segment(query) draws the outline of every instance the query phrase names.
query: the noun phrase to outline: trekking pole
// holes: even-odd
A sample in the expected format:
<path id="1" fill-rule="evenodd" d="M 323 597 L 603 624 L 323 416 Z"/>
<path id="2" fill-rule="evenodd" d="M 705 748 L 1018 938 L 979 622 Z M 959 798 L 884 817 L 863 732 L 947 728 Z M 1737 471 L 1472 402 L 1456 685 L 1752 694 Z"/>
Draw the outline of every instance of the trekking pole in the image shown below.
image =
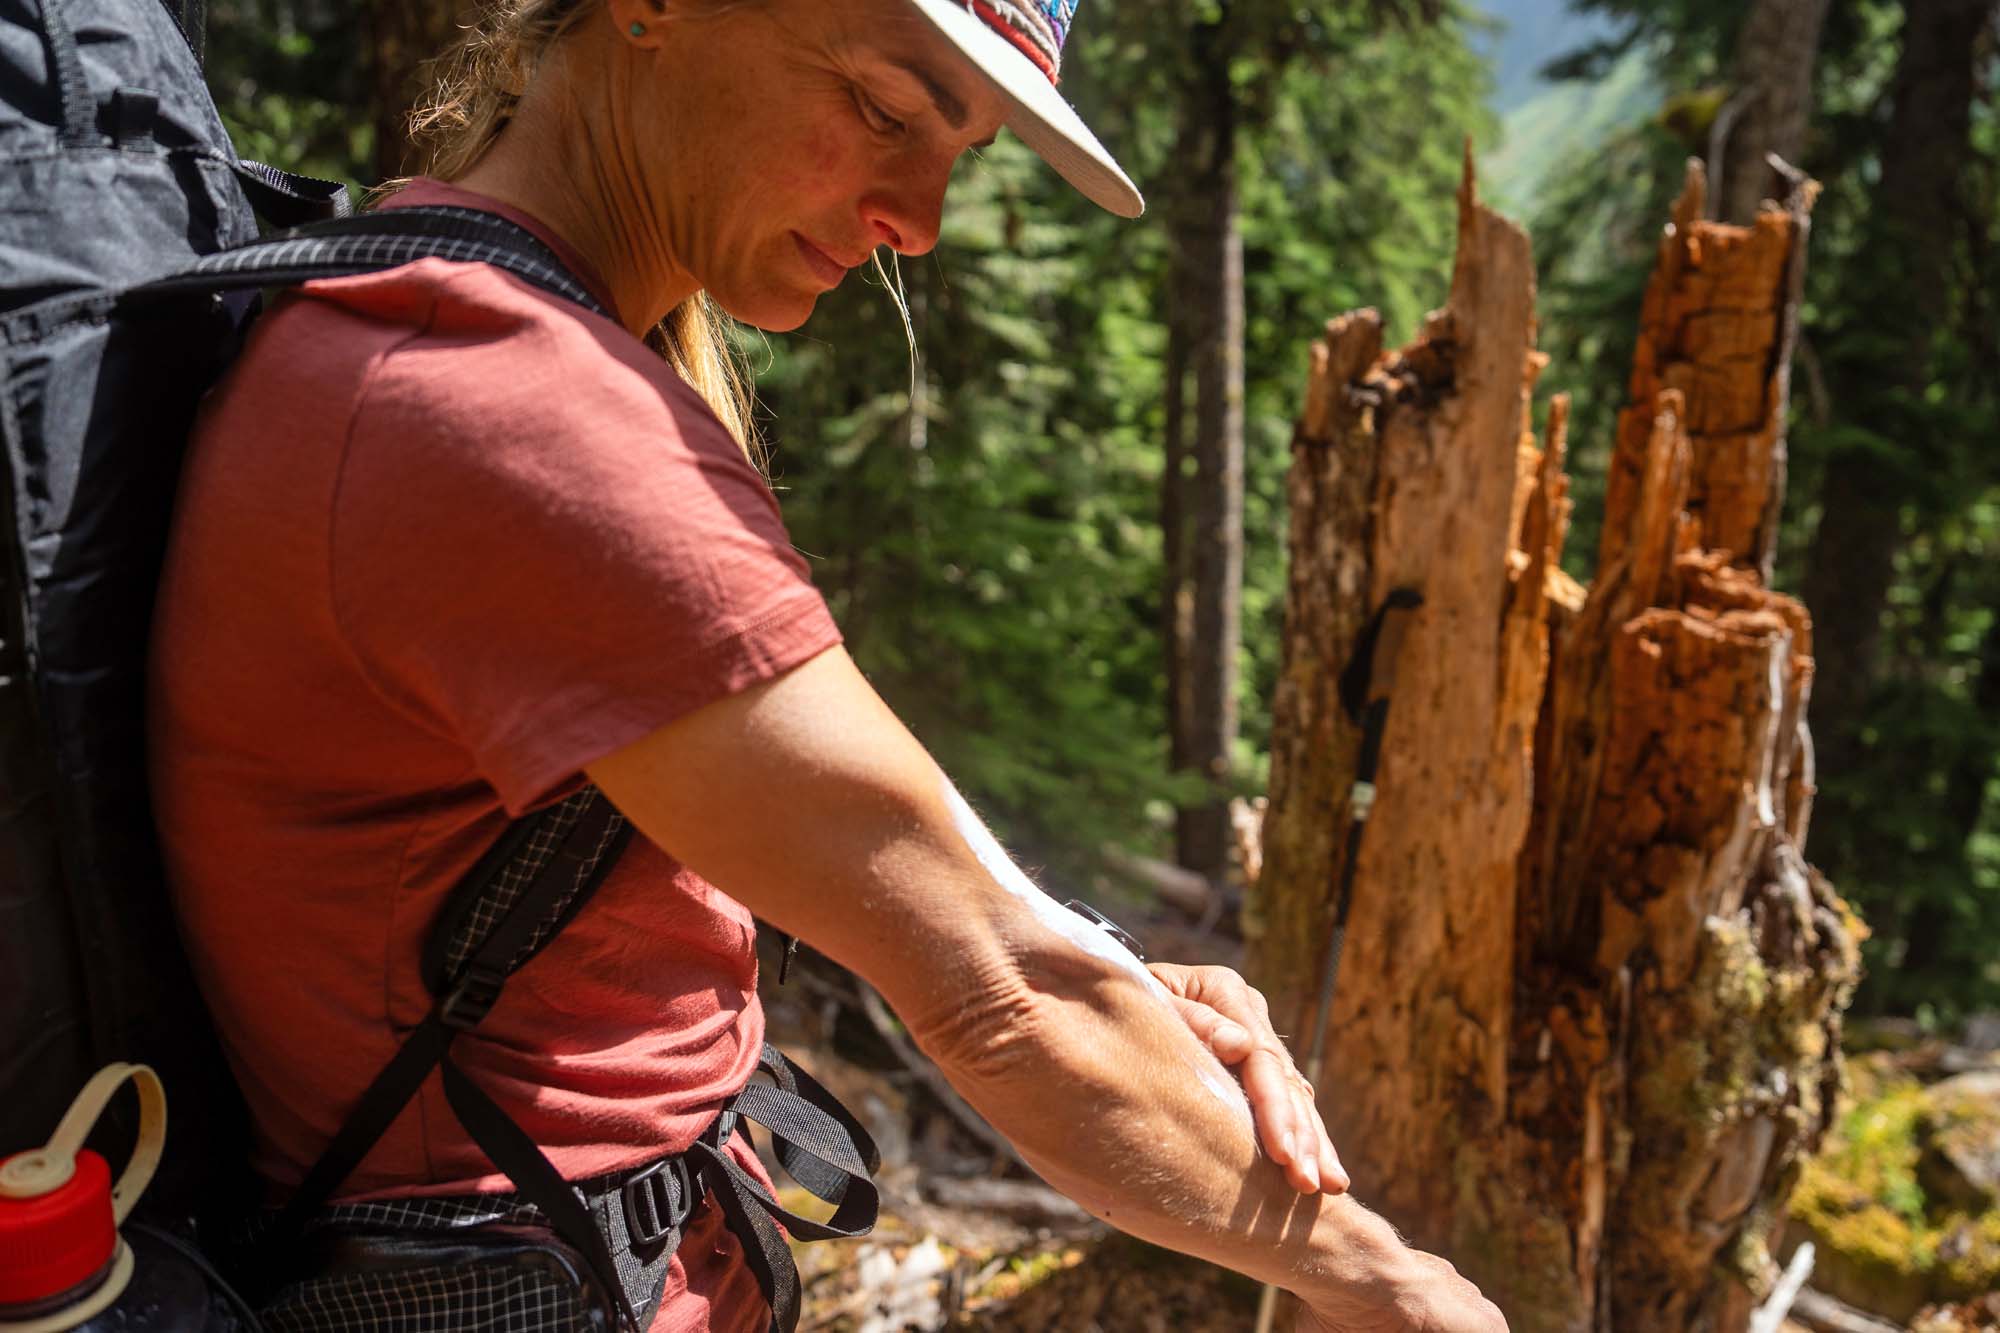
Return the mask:
<path id="1" fill-rule="evenodd" d="M 1421 593 L 1403 586 L 1391 592 L 1366 624 L 1338 684 L 1343 711 L 1362 728 L 1361 744 L 1350 794 L 1350 823 L 1334 905 L 1334 919 L 1319 977 L 1319 987 L 1302 1074 L 1316 1088 L 1323 1064 L 1323 1049 L 1333 1001 L 1362 838 L 1377 795 L 1375 781 L 1397 661 L 1410 620 L 1407 614 L 1424 605 Z M 1260 1299 L 1254 1333 L 1272 1333 L 1279 1287 L 1265 1284 Z"/>

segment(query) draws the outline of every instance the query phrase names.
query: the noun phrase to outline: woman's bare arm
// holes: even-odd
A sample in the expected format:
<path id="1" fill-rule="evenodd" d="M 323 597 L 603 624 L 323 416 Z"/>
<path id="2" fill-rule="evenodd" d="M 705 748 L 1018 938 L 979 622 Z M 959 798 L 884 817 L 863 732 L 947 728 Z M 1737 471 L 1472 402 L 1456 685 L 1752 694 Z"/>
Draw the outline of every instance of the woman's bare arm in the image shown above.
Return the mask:
<path id="1" fill-rule="evenodd" d="M 1062 909 L 1029 900 L 934 764 L 838 648 L 783 676 L 696 712 L 592 766 L 591 776 L 646 835 L 776 926 L 801 937 L 874 984 L 951 1081 L 1053 1185 L 1122 1230 L 1290 1288 L 1336 1326 L 1482 1330 L 1504 1328 L 1496 1312 L 1447 1267 L 1405 1248 L 1387 1225 L 1348 1198 L 1300 1192 L 1257 1148 L 1248 1114 L 1234 1085 L 1153 985 L 1079 936 Z"/>

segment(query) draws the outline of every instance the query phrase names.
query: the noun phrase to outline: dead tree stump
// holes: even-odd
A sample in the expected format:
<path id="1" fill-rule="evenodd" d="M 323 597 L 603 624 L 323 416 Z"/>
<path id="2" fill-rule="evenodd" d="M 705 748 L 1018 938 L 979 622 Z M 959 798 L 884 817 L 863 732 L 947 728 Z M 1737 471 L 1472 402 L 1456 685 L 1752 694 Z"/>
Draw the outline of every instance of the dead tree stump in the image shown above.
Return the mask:
<path id="1" fill-rule="evenodd" d="M 1804 715 L 1811 674 L 1809 619 L 1797 601 L 1769 591 L 1762 574 L 1782 488 L 1783 359 L 1809 197 L 1746 228 L 1702 222 L 1698 172 L 1663 241 L 1614 460 L 1598 577 L 1586 591 L 1559 571 L 1568 515 L 1563 400 L 1539 445 L 1528 431 L 1528 401 L 1542 358 L 1532 349 L 1533 277 L 1526 236 L 1475 200 L 1468 166 L 1451 299 L 1408 348 L 1383 355 L 1379 319 L 1366 310 L 1334 321 L 1315 356 L 1294 452 L 1285 660 L 1277 695 L 1264 871 L 1251 898 L 1252 971 L 1293 1031 L 1305 1033 L 1347 829 L 1357 734 L 1339 707 L 1336 682 L 1370 610 L 1395 586 L 1417 586 L 1427 599 L 1404 640 L 1325 1058 L 1323 1105 L 1361 1197 L 1469 1272 L 1524 1331 L 1738 1329 L 1772 1272 L 1766 1249 L 1802 1155 L 1825 1131 L 1838 1081 L 1838 1013 L 1856 973 L 1853 919 L 1800 853 L 1812 788 Z"/>

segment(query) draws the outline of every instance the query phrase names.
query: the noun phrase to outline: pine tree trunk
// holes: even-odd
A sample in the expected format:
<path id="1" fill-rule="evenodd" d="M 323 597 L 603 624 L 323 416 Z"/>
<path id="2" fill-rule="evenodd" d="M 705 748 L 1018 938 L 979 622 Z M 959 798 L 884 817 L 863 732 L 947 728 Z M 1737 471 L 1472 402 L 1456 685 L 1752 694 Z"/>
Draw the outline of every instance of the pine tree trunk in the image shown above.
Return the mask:
<path id="1" fill-rule="evenodd" d="M 1882 623 L 1901 539 L 1902 507 L 1940 460 L 1918 409 L 1929 383 L 1935 333 L 1946 317 L 1958 195 L 1971 149 L 1970 127 L 1980 33 L 1991 21 L 1990 0 L 1908 0 L 1889 125 L 1881 148 L 1881 186 L 1869 202 L 1864 263 L 1855 264 L 1854 308 L 1867 312 L 1868 327 L 1824 349 L 1838 420 L 1887 441 L 1897 458 L 1870 444 L 1832 451 L 1820 492 L 1821 517 L 1807 563 L 1802 592 L 1815 614 L 1821 678 L 1817 690 L 1820 750 L 1829 764 L 1844 771 L 1857 762 L 1857 734 L 1881 669 Z"/>
<path id="2" fill-rule="evenodd" d="M 1210 783 L 1210 797 L 1180 812 L 1178 841 L 1182 864 L 1219 882 L 1228 875 L 1233 837 L 1227 805 L 1238 722 L 1237 700 L 1243 543 L 1243 278 L 1235 154 L 1236 105 L 1225 59 L 1204 66 L 1182 113 L 1193 117 L 1191 201 L 1182 242 L 1188 299 L 1181 308 L 1187 325 L 1196 399 L 1192 544 L 1193 627 L 1187 666 L 1190 707 L 1187 746 L 1188 764 Z"/>
<path id="3" fill-rule="evenodd" d="M 1801 161 L 1810 114 L 1814 58 L 1829 0 L 1753 0 L 1738 37 L 1733 58 L 1732 89 L 1716 188 L 1716 218 L 1726 222 L 1750 225 L 1766 198 L 1782 198 L 1788 191 L 1766 162 L 1771 153 L 1794 165 Z"/>
<path id="4" fill-rule="evenodd" d="M 1333 688 L 1367 611 L 1398 585 L 1425 595 L 1403 644 L 1327 1047 L 1323 1105 L 1362 1198 L 1482 1283 L 1520 1332 L 1738 1330 L 1772 1269 L 1765 1250 L 1799 1159 L 1825 1129 L 1836 1084 L 1838 1012 L 1855 973 L 1855 946 L 1842 903 L 1799 855 L 1813 787 L 1802 719 L 1811 672 L 1809 623 L 1799 603 L 1769 591 L 1753 557 L 1770 514 L 1782 347 L 1808 196 L 1744 229 L 1703 222 L 1698 167 L 1666 238 L 1645 306 L 1630 408 L 1621 419 L 1598 578 L 1587 591 L 1563 576 L 1565 408 L 1558 399 L 1540 448 L 1527 432 L 1527 399 L 1542 359 L 1532 350 L 1533 278 L 1526 237 L 1465 194 L 1450 304 L 1401 352 L 1378 357 L 1379 323 L 1367 312 L 1336 321 L 1319 350 L 1295 449 L 1285 660 L 1274 721 L 1272 790 L 1250 963 L 1280 1018 L 1304 1032 L 1345 832 L 1355 741 Z"/>
<path id="5" fill-rule="evenodd" d="M 1170 772 L 1180 773 L 1190 765 L 1192 698 L 1188 669 L 1193 637 L 1193 588 L 1187 509 L 1189 326 L 1185 315 L 1186 259 L 1182 247 L 1188 231 L 1177 219 L 1190 201 L 1170 198 L 1169 255 L 1165 296 L 1167 340 L 1164 358 L 1163 453 L 1160 499 L 1160 523 L 1162 536 L 1160 626 Z M 1185 864 L 1186 848 L 1177 845 L 1176 861 Z"/>
<path id="6" fill-rule="evenodd" d="M 370 0 L 366 14 L 367 55 L 373 88 L 372 104 L 375 130 L 375 165 L 379 181 L 394 178 L 416 170 L 408 134 L 408 114 L 422 91 L 421 70 L 425 63 L 441 54 L 459 34 L 459 24 L 468 17 L 463 0 Z"/>

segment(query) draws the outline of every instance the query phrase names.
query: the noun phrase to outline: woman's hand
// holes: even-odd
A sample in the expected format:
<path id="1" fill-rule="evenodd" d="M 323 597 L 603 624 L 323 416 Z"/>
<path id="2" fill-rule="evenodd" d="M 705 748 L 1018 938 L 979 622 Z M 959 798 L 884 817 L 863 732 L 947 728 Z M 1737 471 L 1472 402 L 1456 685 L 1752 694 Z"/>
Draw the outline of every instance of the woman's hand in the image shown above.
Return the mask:
<path id="1" fill-rule="evenodd" d="M 1289 1183 L 1301 1193 L 1343 1193 L 1350 1184 L 1316 1107 L 1314 1091 L 1299 1073 L 1270 1023 L 1266 999 L 1231 968 L 1153 963 L 1148 968 L 1175 998 L 1176 1009 L 1191 1030 L 1241 1081 L 1252 1110 L 1259 1141 L 1270 1158 L 1284 1168 Z"/>

